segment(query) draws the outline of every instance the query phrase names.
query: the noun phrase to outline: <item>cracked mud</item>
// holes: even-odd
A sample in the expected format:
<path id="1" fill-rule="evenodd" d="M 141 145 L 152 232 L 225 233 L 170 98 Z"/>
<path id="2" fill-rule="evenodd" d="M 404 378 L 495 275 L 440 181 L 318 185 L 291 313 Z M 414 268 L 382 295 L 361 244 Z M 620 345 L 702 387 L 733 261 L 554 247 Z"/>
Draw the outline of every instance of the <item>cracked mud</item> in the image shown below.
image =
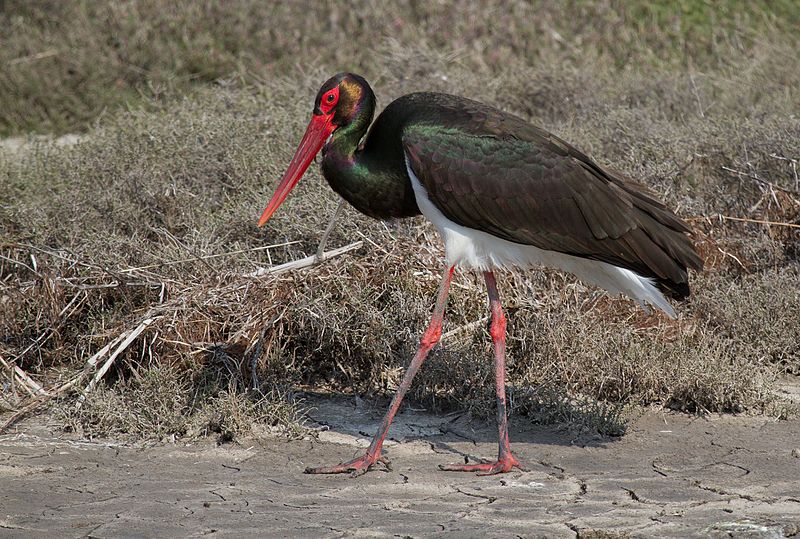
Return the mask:
<path id="1" fill-rule="evenodd" d="M 458 415 L 436 415 L 405 409 L 391 432 L 384 454 L 392 460 L 393 471 L 378 470 L 361 477 L 303 475 L 304 467 L 333 464 L 351 457 L 369 442 L 361 432 L 371 433 L 380 421 L 382 406 L 354 406 L 351 399 L 318 400 L 312 419 L 329 427 L 317 437 L 294 442 L 268 436 L 219 447 L 207 442 L 190 445 L 130 446 L 107 441 L 91 442 L 69 439 L 41 425 L 20 427 L 19 432 L 0 437 L 0 537 L 72 536 L 77 537 L 188 536 L 192 535 L 338 537 L 342 536 L 531 537 L 800 537 L 800 422 L 729 416 L 691 417 L 652 411 L 632 422 L 624 438 L 573 437 L 550 428 L 529 426 L 523 418 L 513 418 L 512 443 L 516 455 L 531 470 L 490 477 L 439 471 L 438 463 L 495 456 L 495 432 L 492 423 L 472 422 Z"/>

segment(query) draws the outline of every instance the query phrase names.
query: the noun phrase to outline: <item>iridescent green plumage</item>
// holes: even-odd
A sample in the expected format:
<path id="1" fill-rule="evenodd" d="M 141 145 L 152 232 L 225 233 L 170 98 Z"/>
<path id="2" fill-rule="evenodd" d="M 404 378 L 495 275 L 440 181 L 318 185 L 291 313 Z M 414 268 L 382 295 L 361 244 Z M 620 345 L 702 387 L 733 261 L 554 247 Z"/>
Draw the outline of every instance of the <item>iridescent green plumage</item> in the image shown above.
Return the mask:
<path id="1" fill-rule="evenodd" d="M 325 84 L 348 82 L 352 89 L 344 92 L 353 103 L 350 117 L 335 131 L 325 150 L 321 170 L 333 189 L 364 214 L 379 218 L 403 217 L 419 214 L 406 166 L 410 166 L 432 202 L 450 221 L 512 242 L 612 264 L 655 279 L 663 290 L 679 298 L 689 294 L 687 268 L 702 269 L 702 262 L 686 234 L 690 229 L 647 188 L 606 167 L 602 167 L 562 139 L 517 117 L 475 101 L 445 94 L 429 93 L 410 94 L 393 101 L 375 120 L 360 150 L 359 144 L 374 113 L 375 97 L 364 79 L 344 73 Z"/>
<path id="2" fill-rule="evenodd" d="M 358 148 L 372 120 L 375 108 L 375 96 L 368 84 L 361 77 L 346 75 L 362 85 L 356 87 L 350 85 L 341 93 L 340 101 L 345 100 L 344 107 L 352 112 L 351 121 L 338 128 L 323 149 L 322 172 L 332 188 L 359 211 L 371 217 L 382 219 L 414 216 L 420 213 L 406 173 L 401 146 L 392 147 L 393 141 L 391 137 L 368 137 L 368 147 Z M 326 84 L 323 89 L 331 82 L 344 75 L 338 75 Z"/>

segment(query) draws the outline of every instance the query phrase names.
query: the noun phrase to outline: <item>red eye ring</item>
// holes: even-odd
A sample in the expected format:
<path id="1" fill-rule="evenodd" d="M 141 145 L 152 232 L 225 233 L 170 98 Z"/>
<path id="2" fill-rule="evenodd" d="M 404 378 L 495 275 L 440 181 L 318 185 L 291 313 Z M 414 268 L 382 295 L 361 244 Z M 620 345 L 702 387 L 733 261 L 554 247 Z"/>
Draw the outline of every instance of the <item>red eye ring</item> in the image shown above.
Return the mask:
<path id="1" fill-rule="evenodd" d="M 338 87 L 334 87 L 326 93 L 321 96 L 319 104 L 320 109 L 323 113 L 328 114 L 337 104 L 339 99 L 340 93 Z"/>

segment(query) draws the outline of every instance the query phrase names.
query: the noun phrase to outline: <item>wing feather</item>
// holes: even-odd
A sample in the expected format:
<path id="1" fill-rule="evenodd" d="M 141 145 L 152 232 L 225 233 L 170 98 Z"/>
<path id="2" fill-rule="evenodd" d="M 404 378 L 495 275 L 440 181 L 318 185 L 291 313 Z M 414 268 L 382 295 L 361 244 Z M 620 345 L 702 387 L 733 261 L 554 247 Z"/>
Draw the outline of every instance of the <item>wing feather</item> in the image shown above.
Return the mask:
<path id="1" fill-rule="evenodd" d="M 408 125 L 403 132 L 403 148 L 412 169 L 426 190 L 431 201 L 446 217 L 463 226 L 484 231 L 506 240 L 610 263 L 665 282 L 667 287 L 687 282 L 687 267 L 699 269 L 703 265 L 686 234 L 690 229 L 648 189 L 609 169 L 602 168 L 576 149 L 554 136 L 509 115 L 484 115 L 482 121 L 465 123 L 469 128 L 456 128 L 424 123 Z"/>

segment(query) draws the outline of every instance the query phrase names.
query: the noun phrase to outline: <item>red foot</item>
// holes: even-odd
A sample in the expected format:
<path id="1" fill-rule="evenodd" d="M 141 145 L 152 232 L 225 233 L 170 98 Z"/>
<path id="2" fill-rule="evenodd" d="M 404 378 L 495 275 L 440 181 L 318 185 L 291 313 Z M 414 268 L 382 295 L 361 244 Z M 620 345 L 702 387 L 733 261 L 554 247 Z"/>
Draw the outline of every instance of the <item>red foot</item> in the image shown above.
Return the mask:
<path id="1" fill-rule="evenodd" d="M 371 455 L 365 452 L 365 454 L 350 461 L 333 466 L 328 467 L 306 468 L 304 473 L 309 474 L 327 474 L 350 473 L 352 477 L 357 477 L 366 473 L 371 470 L 374 465 L 378 463 L 382 464 L 386 470 L 391 470 L 390 461 L 384 457 L 380 457 L 376 455 Z"/>
<path id="2" fill-rule="evenodd" d="M 509 454 L 505 457 L 494 462 L 481 463 L 477 464 L 455 464 L 439 465 L 439 468 L 444 471 L 479 472 L 476 474 L 480 476 L 487 475 L 492 475 L 510 472 L 513 468 L 517 468 L 523 471 L 528 471 L 519 462 L 516 458 Z"/>

